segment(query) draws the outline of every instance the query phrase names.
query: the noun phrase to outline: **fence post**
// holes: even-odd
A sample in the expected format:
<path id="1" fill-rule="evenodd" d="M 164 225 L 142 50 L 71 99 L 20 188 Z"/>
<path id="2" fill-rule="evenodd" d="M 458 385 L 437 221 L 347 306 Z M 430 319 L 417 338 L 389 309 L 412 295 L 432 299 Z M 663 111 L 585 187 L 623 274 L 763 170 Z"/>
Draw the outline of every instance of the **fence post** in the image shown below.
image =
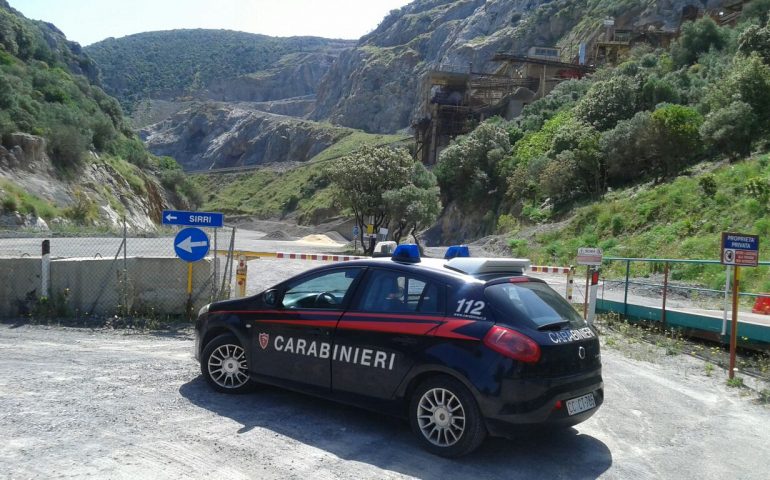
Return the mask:
<path id="1" fill-rule="evenodd" d="M 566 296 L 567 300 L 571 305 L 573 301 L 574 277 L 576 270 L 575 266 L 570 265 L 568 275 L 567 273 Z"/>
<path id="2" fill-rule="evenodd" d="M 667 327 L 666 313 L 667 293 L 668 281 L 669 273 L 669 262 L 665 262 L 664 271 L 663 297 L 661 320 L 664 331 Z"/>
<path id="3" fill-rule="evenodd" d="M 128 291 L 127 264 L 127 226 L 126 217 L 124 214 L 123 219 L 123 283 L 122 287 L 123 307 L 123 317 L 128 316 L 129 312 L 127 303 Z"/>
<path id="4" fill-rule="evenodd" d="M 721 333 L 723 340 L 727 333 L 727 317 L 729 297 L 730 282 L 731 272 L 731 266 L 727 265 L 726 268 L 726 276 L 724 296 L 723 313 L 723 318 L 722 329 Z"/>
<path id="5" fill-rule="evenodd" d="M 49 297 L 50 281 L 50 240 L 47 239 L 42 242 L 41 269 L 41 297 Z"/>
<path id="6" fill-rule="evenodd" d="M 214 228 L 214 265 L 213 272 L 214 274 L 212 284 L 212 301 L 217 300 L 216 295 L 217 297 L 218 273 L 218 260 L 217 256 L 218 254 L 217 249 L 218 251 L 217 234 L 218 228 Z"/>
<path id="7" fill-rule="evenodd" d="M 627 260 L 626 263 L 625 287 L 624 290 L 624 316 L 627 316 L 628 298 L 629 281 L 630 271 L 630 260 Z"/>

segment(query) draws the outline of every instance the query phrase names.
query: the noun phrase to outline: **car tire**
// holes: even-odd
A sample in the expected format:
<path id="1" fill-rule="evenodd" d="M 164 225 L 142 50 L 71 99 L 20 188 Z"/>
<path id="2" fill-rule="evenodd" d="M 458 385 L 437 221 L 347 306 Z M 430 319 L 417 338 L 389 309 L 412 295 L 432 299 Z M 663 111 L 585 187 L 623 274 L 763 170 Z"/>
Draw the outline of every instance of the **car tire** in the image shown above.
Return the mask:
<path id="1" fill-rule="evenodd" d="M 249 376 L 247 352 L 242 346 L 239 340 L 233 334 L 224 334 L 214 338 L 204 348 L 201 355 L 201 372 L 206 381 L 214 390 L 224 393 L 245 393 L 252 390 L 253 384 Z"/>
<path id="2" fill-rule="evenodd" d="M 469 390 L 458 380 L 449 376 L 441 375 L 426 380 L 415 389 L 411 397 L 409 408 L 409 418 L 412 429 L 423 447 L 431 453 L 445 457 L 458 457 L 468 454 L 480 446 L 486 437 L 487 433 L 477 402 Z"/>

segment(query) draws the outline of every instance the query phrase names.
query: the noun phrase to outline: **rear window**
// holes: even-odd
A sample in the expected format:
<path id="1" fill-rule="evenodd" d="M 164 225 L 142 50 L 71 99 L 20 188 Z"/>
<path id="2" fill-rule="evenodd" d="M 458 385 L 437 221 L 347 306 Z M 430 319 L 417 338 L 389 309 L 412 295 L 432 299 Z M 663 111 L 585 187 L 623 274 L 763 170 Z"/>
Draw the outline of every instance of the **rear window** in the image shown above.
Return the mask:
<path id="1" fill-rule="evenodd" d="M 571 305 L 552 289 L 545 284 L 537 282 L 521 282 L 519 283 L 506 283 L 489 286 L 485 290 L 485 296 L 493 308 L 503 315 L 504 319 L 517 322 L 533 323 L 536 328 L 568 322 L 572 328 L 586 326 L 585 322 L 578 314 Z"/>

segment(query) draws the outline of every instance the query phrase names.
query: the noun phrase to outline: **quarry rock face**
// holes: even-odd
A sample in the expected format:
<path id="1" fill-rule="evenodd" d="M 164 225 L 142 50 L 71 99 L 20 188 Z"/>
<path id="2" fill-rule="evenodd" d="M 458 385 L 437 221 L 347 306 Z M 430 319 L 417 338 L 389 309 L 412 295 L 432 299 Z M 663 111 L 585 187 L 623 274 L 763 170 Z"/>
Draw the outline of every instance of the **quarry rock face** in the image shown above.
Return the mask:
<path id="1" fill-rule="evenodd" d="M 305 162 L 331 145 L 339 138 L 349 133 L 346 129 L 320 125 L 290 117 L 272 114 L 229 104 L 201 103 L 179 112 L 168 119 L 143 130 L 142 137 L 153 154 L 173 156 L 187 170 L 202 170 L 214 168 L 250 166 L 281 162 Z"/>

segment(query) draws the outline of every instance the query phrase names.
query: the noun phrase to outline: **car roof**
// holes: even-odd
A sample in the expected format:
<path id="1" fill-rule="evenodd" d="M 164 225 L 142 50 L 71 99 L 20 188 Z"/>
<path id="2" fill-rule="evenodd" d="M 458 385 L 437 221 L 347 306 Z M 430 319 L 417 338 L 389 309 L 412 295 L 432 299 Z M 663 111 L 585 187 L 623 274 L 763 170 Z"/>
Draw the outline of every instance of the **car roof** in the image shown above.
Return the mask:
<path id="1" fill-rule="evenodd" d="M 405 271 L 417 274 L 439 276 L 446 280 L 461 283 L 479 282 L 483 283 L 499 278 L 524 275 L 524 269 L 529 266 L 529 261 L 522 259 L 506 259 L 475 257 L 456 258 L 451 260 L 425 257 L 421 257 L 419 262 L 408 262 L 395 260 L 390 257 L 353 260 L 339 264 L 325 266 L 312 270 L 316 271 L 328 268 L 338 268 L 349 266 L 380 267 Z M 511 266 L 515 264 L 517 268 Z"/>

